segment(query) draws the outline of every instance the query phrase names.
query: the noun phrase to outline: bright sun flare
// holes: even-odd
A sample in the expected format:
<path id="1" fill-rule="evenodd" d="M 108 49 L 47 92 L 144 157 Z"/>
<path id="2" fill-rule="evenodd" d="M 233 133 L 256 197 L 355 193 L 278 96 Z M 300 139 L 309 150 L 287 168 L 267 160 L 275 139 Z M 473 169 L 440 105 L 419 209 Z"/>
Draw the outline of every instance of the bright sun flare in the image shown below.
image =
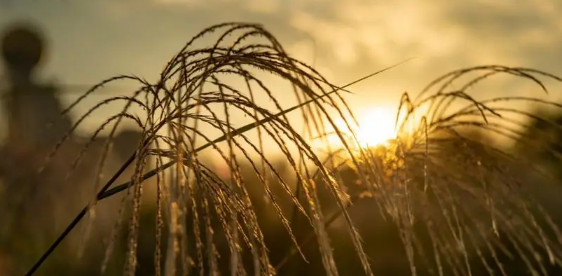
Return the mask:
<path id="1" fill-rule="evenodd" d="M 396 138 L 397 134 L 395 129 L 396 111 L 390 108 L 380 107 L 375 107 L 364 113 L 356 114 L 358 125 L 354 125 L 349 119 L 350 127 L 356 135 L 358 141 L 361 147 L 372 147 L 386 144 L 388 140 Z M 335 121 L 336 126 L 345 134 L 351 135 L 352 133 L 341 118 Z M 339 141 L 336 135 L 331 135 L 334 137 L 329 137 L 329 141 L 333 143 Z"/>
<path id="2" fill-rule="evenodd" d="M 380 108 L 376 108 L 358 118 L 359 124 L 357 132 L 356 130 L 359 142 L 364 146 L 374 146 L 386 143 L 389 139 L 393 139 L 396 137 L 395 124 L 396 115 L 394 110 Z"/>

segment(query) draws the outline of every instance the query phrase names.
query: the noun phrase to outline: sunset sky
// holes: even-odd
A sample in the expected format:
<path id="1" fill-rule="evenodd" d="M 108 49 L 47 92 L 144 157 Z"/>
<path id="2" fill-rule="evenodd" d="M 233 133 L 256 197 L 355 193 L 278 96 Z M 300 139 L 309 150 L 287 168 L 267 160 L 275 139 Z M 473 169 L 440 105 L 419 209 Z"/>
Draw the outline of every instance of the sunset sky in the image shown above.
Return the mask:
<path id="1" fill-rule="evenodd" d="M 405 90 L 415 95 L 425 84 L 444 73 L 462 67 L 487 64 L 531 67 L 562 75 L 562 17 L 562 2 L 549 0 L 518 1 L 494 0 L 463 1 L 411 0 L 382 1 L 362 0 L 246 0 L 57 0 L 0 0 L 0 29 L 17 20 L 31 20 L 41 25 L 50 40 L 50 56 L 43 72 L 45 76 L 67 84 L 93 84 L 105 78 L 118 74 L 134 74 L 154 81 L 167 61 L 190 37 L 209 25 L 229 21 L 241 21 L 261 23 L 274 34 L 294 56 L 314 66 L 334 83 L 342 85 L 375 71 L 412 57 L 416 58 L 392 70 L 352 87 L 352 91 L 358 93 L 347 98 L 356 110 L 367 110 L 375 105 L 397 105 L 400 96 Z M 530 86 L 520 87 L 502 79 L 503 95 L 525 94 Z M 74 98 L 67 90 L 66 99 Z M 533 88 L 532 93 L 540 93 L 539 88 Z M 552 97 L 561 98 L 554 92 Z M 485 93 L 498 93 L 494 90 Z"/>

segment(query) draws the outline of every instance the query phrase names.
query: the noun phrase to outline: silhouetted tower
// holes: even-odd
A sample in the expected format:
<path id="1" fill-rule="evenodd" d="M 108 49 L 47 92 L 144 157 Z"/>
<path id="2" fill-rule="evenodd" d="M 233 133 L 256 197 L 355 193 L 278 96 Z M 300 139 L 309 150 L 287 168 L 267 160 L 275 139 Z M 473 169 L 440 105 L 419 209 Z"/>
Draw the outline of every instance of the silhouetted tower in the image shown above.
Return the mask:
<path id="1" fill-rule="evenodd" d="M 6 32 L 2 40 L 2 55 L 9 84 L 4 104 L 8 121 L 7 134 L 8 144 L 15 143 L 33 147 L 53 145 L 72 126 L 68 117 L 59 120 L 62 109 L 55 95 L 57 90 L 51 85 L 41 85 L 34 82 L 34 74 L 44 55 L 44 41 L 40 33 L 33 26 L 23 25 L 15 25 Z M 57 121 L 52 127 L 48 128 L 48 123 Z"/>

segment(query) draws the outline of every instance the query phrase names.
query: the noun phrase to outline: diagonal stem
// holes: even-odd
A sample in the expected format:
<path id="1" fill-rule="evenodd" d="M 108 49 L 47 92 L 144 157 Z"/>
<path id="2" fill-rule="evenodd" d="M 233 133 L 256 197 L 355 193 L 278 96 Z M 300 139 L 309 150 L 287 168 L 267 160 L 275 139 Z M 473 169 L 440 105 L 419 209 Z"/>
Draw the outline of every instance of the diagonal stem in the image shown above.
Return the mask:
<path id="1" fill-rule="evenodd" d="M 28 276 L 33 274 L 59 245 L 66 237 L 76 226 L 86 214 L 89 208 L 89 205 L 86 205 L 76 216 L 72 221 L 53 243 L 44 253 L 37 261 L 32 267 L 25 275 Z M 102 196 L 117 179 L 126 169 L 134 160 L 136 156 L 136 151 L 121 167 L 113 176 L 102 188 L 97 195 L 98 201 Z"/>
<path id="2" fill-rule="evenodd" d="M 404 61 L 375 72 L 335 89 L 316 98 L 282 111 L 272 116 L 238 128 L 228 135 L 233 136 L 239 135 L 266 123 L 285 114 L 293 111 L 339 91 L 346 91 L 345 88 L 374 76 L 385 71 L 389 70 L 410 60 L 411 58 Z M 36 262 L 25 275 L 29 276 L 33 275 L 36 271 L 76 226 L 83 219 L 89 208 L 88 204 L 76 216 L 53 243 Z M 102 188 L 97 195 L 97 199 L 101 200 L 123 191 L 127 189 L 130 185 L 130 181 L 110 189 L 109 188 L 131 163 L 135 160 L 137 153 L 135 152 Z M 152 177 L 159 172 L 168 168 L 176 164 L 175 159 L 161 166 L 150 171 L 143 175 L 139 184 Z M 227 135 L 224 135 L 196 149 L 195 152 L 198 152 L 215 144 L 226 140 Z"/>

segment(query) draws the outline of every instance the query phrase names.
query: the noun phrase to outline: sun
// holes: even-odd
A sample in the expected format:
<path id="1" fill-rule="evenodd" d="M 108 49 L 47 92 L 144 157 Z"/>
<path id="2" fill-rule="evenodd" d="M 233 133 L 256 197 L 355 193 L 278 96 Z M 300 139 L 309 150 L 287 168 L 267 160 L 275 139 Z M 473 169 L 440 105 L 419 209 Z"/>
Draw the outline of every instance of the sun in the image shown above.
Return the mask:
<path id="1" fill-rule="evenodd" d="M 394 109 L 386 107 L 374 107 L 355 115 L 357 121 L 357 125 L 352 123 L 352 119 L 347 121 L 351 126 L 347 127 L 343 119 L 337 119 L 335 122 L 336 127 L 346 136 L 351 138 L 354 133 L 360 147 L 375 147 L 383 145 L 387 145 L 389 140 L 395 139 L 397 136 L 397 132 L 395 128 L 396 118 L 396 112 Z M 337 144 L 341 145 L 341 142 L 337 135 L 333 134 L 327 140 L 332 144 Z"/>
<path id="2" fill-rule="evenodd" d="M 357 129 L 356 131 L 357 139 L 362 147 L 368 147 L 382 145 L 386 144 L 390 140 L 396 138 L 397 134 L 395 127 L 396 117 L 396 112 L 389 108 L 376 107 L 370 110 L 366 113 L 359 116 Z"/>

